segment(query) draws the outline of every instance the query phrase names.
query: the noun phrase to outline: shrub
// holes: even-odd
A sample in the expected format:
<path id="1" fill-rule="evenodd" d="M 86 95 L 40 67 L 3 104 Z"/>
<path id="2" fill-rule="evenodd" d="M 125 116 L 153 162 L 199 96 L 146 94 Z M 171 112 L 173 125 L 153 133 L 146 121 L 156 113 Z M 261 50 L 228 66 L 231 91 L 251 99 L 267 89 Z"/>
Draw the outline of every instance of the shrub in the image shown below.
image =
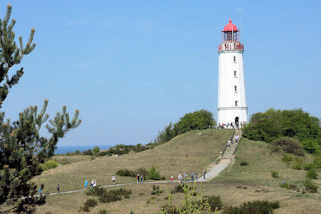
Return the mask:
<path id="1" fill-rule="evenodd" d="M 321 168 L 321 157 L 316 157 L 313 162 L 314 167 L 319 168 Z"/>
<path id="2" fill-rule="evenodd" d="M 58 162 L 57 162 L 54 160 L 49 160 L 44 163 L 40 165 L 41 169 L 44 171 L 55 168 L 59 165 Z"/>
<path id="3" fill-rule="evenodd" d="M 117 171 L 116 174 L 116 175 L 123 176 L 136 177 L 136 172 L 132 170 L 125 169 L 121 169 Z"/>
<path id="4" fill-rule="evenodd" d="M 282 158 L 282 162 L 283 161 L 287 163 L 291 162 L 293 159 L 294 158 L 290 155 L 286 154 L 284 154 Z"/>
<path id="5" fill-rule="evenodd" d="M 89 212 L 91 207 L 95 207 L 98 203 L 97 204 L 97 200 L 90 198 L 91 199 L 87 199 L 84 204 L 82 208 L 81 206 L 81 210 L 87 212 Z"/>
<path id="6" fill-rule="evenodd" d="M 313 168 L 314 168 L 314 164 L 312 163 L 307 163 L 303 165 L 304 170 L 309 170 Z"/>
<path id="7" fill-rule="evenodd" d="M 271 174 L 272 177 L 275 178 L 279 178 L 280 177 L 278 172 L 276 171 L 272 171 Z"/>
<path id="8" fill-rule="evenodd" d="M 152 186 L 152 190 L 151 194 L 154 195 L 158 195 L 162 193 L 164 191 L 160 190 L 160 186 L 156 185 L 154 185 Z"/>
<path id="9" fill-rule="evenodd" d="M 299 170 L 303 169 L 304 164 L 304 160 L 301 158 L 297 158 L 296 157 L 295 162 L 292 167 L 294 169 Z"/>
<path id="10" fill-rule="evenodd" d="M 106 209 L 102 209 L 98 211 L 98 214 L 107 214 L 107 210 Z"/>
<path id="11" fill-rule="evenodd" d="M 98 156 L 96 155 L 100 152 L 100 148 L 97 146 L 95 146 L 92 150 L 93 155 Z"/>
<path id="12" fill-rule="evenodd" d="M 248 164 L 248 162 L 246 161 L 241 161 L 240 164 L 240 166 L 247 166 Z"/>
<path id="13" fill-rule="evenodd" d="M 316 170 L 313 168 L 312 168 L 308 170 L 306 176 L 308 179 L 317 179 L 318 176 Z"/>
<path id="14" fill-rule="evenodd" d="M 280 183 L 280 187 L 283 188 L 294 190 L 297 190 L 298 188 L 296 184 L 292 184 L 284 181 Z"/>
<path id="15" fill-rule="evenodd" d="M 83 155 L 89 155 L 89 156 L 93 155 L 93 153 L 91 149 L 89 149 L 82 152 Z"/>
<path id="16" fill-rule="evenodd" d="M 162 206 L 161 209 L 162 213 L 165 214 L 179 214 L 181 213 L 179 208 L 178 208 L 174 205 L 167 205 L 169 204 Z"/>
<path id="17" fill-rule="evenodd" d="M 184 186 L 186 185 L 182 184 L 179 184 L 178 186 L 177 184 L 171 192 L 172 194 L 179 193 L 184 193 Z"/>
<path id="18" fill-rule="evenodd" d="M 160 180 L 161 178 L 160 174 L 155 167 L 152 167 L 148 172 L 148 178 L 154 180 Z"/>
<path id="19" fill-rule="evenodd" d="M 223 204 L 221 200 L 220 196 L 216 196 L 212 195 L 214 196 L 204 196 L 202 199 L 203 202 L 206 203 L 204 202 L 208 203 L 209 206 L 212 212 L 217 210 L 221 210 L 223 206 Z"/>
<path id="20" fill-rule="evenodd" d="M 105 203 L 111 202 L 118 201 L 122 200 L 122 197 L 127 198 L 129 198 L 132 193 L 132 191 L 131 190 L 127 190 L 122 188 L 118 189 L 114 189 L 109 191 L 104 191 L 102 195 L 99 197 L 99 201 Z"/>
<path id="21" fill-rule="evenodd" d="M 244 203 L 238 207 L 228 207 L 224 208 L 223 214 L 272 214 L 274 209 L 280 208 L 279 201 L 274 202 L 264 201 L 253 201 L 251 202 L 246 202 Z"/>
<path id="22" fill-rule="evenodd" d="M 304 156 L 304 152 L 303 148 L 298 140 L 297 140 L 293 138 L 286 137 L 282 137 L 277 139 L 271 142 L 273 146 L 281 148 L 284 152 L 290 153 L 301 156 Z"/>
<path id="23" fill-rule="evenodd" d="M 87 194 L 85 195 L 92 196 L 99 196 L 103 195 L 103 194 L 105 191 L 102 187 L 98 185 L 99 186 L 88 188 L 85 193 Z"/>
<path id="24" fill-rule="evenodd" d="M 136 174 L 143 175 L 146 179 L 148 176 L 148 171 L 144 168 L 139 168 L 135 170 L 135 174 L 138 175 Z"/>
<path id="25" fill-rule="evenodd" d="M 304 186 L 306 191 L 312 193 L 316 193 L 318 189 L 318 186 L 311 181 L 310 179 L 306 179 L 304 182 Z"/>

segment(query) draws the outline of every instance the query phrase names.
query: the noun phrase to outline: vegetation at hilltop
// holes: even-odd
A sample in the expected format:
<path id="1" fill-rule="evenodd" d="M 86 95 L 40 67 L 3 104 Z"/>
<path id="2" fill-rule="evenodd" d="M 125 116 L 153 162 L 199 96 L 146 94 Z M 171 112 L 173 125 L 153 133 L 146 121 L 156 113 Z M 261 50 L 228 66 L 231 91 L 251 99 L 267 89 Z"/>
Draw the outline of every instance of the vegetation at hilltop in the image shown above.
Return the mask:
<path id="1" fill-rule="evenodd" d="M 244 128 L 243 135 L 249 139 L 259 141 L 264 141 L 270 143 L 282 137 L 296 138 L 307 152 L 314 153 L 321 150 L 321 126 L 320 119 L 312 116 L 308 113 L 300 109 L 292 110 L 278 110 L 270 109 L 263 113 L 257 113 L 252 116 L 250 121 L 248 125 Z"/>
<path id="2" fill-rule="evenodd" d="M 0 206 L 1 204 L 0 213 L 10 213 L 14 212 L 19 213 L 32 213 L 35 209 L 35 205 L 40 204 L 45 202 L 45 197 L 41 197 L 36 196 L 37 190 L 37 185 L 29 182 L 34 176 L 39 175 L 42 171 L 41 164 L 54 154 L 55 149 L 59 139 L 63 138 L 68 131 L 78 126 L 81 122 L 78 118 L 79 112 L 77 109 L 72 119 L 64 105 L 61 112 L 56 113 L 55 117 L 48 122 L 49 116 L 46 112 L 48 102 L 46 99 L 40 111 L 37 106 L 32 106 L 20 113 L 17 121 L 11 121 L 5 118 L 4 112 L 0 112 Z M 24 73 L 23 67 L 18 68 L 14 73 L 12 70 L 18 67 L 24 56 L 30 54 L 35 48 L 33 41 L 35 30 L 32 29 L 27 43 L 23 46 L 23 40 L 20 36 L 18 45 L 15 40 L 15 34 L 13 30 L 16 20 L 10 19 L 12 7 L 9 4 L 5 17 L 0 20 L 0 108 L 7 97 L 10 89 L 19 82 Z M 43 126 L 46 126 L 48 132 L 47 137 L 41 136 Z"/>
<path id="3" fill-rule="evenodd" d="M 178 122 L 174 124 L 170 123 L 162 130 L 154 141 L 154 144 L 160 144 L 166 142 L 167 142 L 176 136 L 180 134 L 182 134 L 192 130 L 198 130 L 207 129 L 213 127 L 215 127 L 216 123 L 215 119 L 213 117 L 212 113 L 206 110 L 201 110 L 185 114 Z"/>

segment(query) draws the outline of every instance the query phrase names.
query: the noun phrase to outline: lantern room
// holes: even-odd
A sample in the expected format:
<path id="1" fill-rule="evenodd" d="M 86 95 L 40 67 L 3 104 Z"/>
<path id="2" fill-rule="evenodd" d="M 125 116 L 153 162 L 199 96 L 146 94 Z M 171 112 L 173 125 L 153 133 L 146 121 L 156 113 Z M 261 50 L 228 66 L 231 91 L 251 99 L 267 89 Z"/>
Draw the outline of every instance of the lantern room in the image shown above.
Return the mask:
<path id="1" fill-rule="evenodd" d="M 238 36 L 239 38 L 237 26 L 234 24 L 233 24 L 231 19 L 229 19 L 229 23 L 225 25 L 223 31 L 222 29 L 223 36 L 223 40 L 226 41 L 237 41 L 239 40 Z"/>

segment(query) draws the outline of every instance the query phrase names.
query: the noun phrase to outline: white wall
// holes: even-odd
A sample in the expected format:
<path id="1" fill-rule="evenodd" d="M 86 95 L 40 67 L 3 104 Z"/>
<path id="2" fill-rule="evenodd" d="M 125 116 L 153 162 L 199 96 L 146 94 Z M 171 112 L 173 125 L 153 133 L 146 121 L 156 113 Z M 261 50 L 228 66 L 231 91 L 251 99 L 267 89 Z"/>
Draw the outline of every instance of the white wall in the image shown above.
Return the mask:
<path id="1" fill-rule="evenodd" d="M 245 88 L 244 74 L 243 55 L 243 51 L 239 50 L 235 50 L 231 51 L 219 51 L 219 62 L 218 95 L 218 123 L 230 123 L 235 121 L 235 117 L 239 117 L 239 122 L 247 122 L 248 113 L 247 112 L 247 108 Z M 237 86 L 237 91 L 235 92 L 234 86 Z M 234 55 L 236 58 L 236 63 L 234 63 Z M 238 101 L 237 106 L 235 106 L 235 101 Z M 234 71 L 236 71 L 236 77 L 234 77 Z"/>

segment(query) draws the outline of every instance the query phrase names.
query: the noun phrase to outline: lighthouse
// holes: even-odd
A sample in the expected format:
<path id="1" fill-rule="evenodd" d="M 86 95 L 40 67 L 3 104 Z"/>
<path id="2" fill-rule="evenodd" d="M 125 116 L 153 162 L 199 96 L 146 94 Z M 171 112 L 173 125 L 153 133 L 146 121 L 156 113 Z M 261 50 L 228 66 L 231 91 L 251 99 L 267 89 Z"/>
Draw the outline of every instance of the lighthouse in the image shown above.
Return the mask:
<path id="1" fill-rule="evenodd" d="M 225 25 L 222 31 L 222 41 L 219 46 L 218 49 L 219 58 L 218 63 L 218 104 L 217 108 L 218 120 L 218 124 L 222 125 L 230 127 L 242 125 L 247 122 L 248 113 L 248 109 L 246 101 L 243 58 L 244 46 L 239 40 L 239 31 L 236 25 L 232 23 L 232 20 L 229 20 L 229 24 Z"/>

